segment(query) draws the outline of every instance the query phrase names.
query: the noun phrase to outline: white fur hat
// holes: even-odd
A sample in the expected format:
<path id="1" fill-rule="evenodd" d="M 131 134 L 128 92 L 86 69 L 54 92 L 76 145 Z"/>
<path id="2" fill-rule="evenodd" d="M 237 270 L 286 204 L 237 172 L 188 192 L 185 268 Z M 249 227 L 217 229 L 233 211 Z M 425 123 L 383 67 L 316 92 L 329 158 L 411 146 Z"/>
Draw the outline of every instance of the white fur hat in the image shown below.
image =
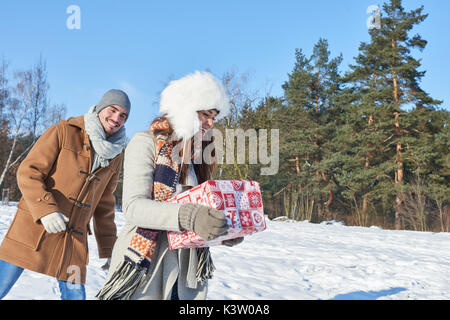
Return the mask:
<path id="1" fill-rule="evenodd" d="M 219 111 L 216 120 L 226 117 L 230 109 L 229 99 L 223 86 L 211 73 L 207 72 L 196 71 L 177 80 L 171 81 L 166 88 L 162 91 L 160 99 L 160 113 L 165 114 L 175 132 L 177 138 L 183 138 L 188 139 L 194 135 L 200 128 L 200 122 L 198 118 L 197 111 L 215 109 Z"/>

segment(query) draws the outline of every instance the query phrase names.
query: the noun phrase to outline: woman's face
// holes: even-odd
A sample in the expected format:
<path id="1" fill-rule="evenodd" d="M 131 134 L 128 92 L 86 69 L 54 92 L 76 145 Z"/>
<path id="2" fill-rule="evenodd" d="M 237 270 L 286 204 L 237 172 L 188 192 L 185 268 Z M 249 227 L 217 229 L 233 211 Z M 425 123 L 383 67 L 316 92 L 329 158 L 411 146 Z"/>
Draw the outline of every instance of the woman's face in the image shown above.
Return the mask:
<path id="1" fill-rule="evenodd" d="M 203 135 L 209 130 L 213 128 L 214 122 L 216 117 L 218 113 L 213 109 L 209 109 L 211 110 L 204 110 L 198 111 L 198 116 L 201 124 L 201 128 L 202 134 Z"/>

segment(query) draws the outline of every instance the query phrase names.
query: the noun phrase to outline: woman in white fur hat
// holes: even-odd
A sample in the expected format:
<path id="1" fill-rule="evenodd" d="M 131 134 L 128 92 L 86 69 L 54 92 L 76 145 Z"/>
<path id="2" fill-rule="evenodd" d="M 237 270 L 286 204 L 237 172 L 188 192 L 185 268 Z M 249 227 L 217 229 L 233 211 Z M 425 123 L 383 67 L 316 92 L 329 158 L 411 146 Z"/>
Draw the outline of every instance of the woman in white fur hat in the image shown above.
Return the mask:
<path id="1" fill-rule="evenodd" d="M 153 121 L 148 132 L 137 133 L 130 141 L 125 152 L 123 194 L 123 209 L 126 219 L 126 223 L 114 246 L 110 268 L 105 284 L 96 296 L 101 299 L 206 299 L 208 279 L 212 277 L 213 266 L 209 248 L 169 250 L 167 231 L 193 231 L 207 241 L 226 234 L 228 228 L 225 216 L 219 211 L 205 206 L 189 203 L 181 204 L 163 202 L 183 190 L 182 186 L 194 186 L 212 178 L 212 174 L 215 164 L 208 161 L 194 161 L 198 155 L 193 147 L 194 135 L 206 135 L 213 126 L 214 121 L 226 116 L 229 111 L 229 100 L 225 90 L 219 81 L 209 73 L 197 71 L 178 80 L 171 81 L 161 94 L 160 111 L 163 115 Z M 244 238 L 224 241 L 225 245 L 231 246 L 240 243 Z M 214 141 L 201 141 L 202 151 Z M 214 158 L 214 149 L 209 146 L 208 150 Z"/>

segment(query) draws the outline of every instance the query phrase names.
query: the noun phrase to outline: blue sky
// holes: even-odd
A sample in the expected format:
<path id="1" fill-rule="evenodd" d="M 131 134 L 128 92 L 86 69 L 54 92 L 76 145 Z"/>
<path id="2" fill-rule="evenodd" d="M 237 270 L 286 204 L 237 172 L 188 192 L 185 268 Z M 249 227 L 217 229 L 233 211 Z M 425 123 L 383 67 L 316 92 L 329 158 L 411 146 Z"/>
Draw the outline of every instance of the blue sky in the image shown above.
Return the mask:
<path id="1" fill-rule="evenodd" d="M 132 112 L 126 124 L 129 138 L 137 131 L 147 130 L 149 123 L 158 113 L 159 94 L 168 82 L 193 71 L 208 69 L 219 78 L 230 69 L 250 74 L 248 90 L 258 90 L 261 96 L 267 93 L 276 96 L 282 96 L 281 86 L 295 65 L 295 48 L 301 48 L 308 56 L 320 37 L 328 39 L 332 57 L 342 53 L 344 58 L 341 68 L 344 72 L 357 54 L 360 42 L 369 40 L 366 22 L 369 17 L 365 10 L 371 5 L 381 5 L 384 1 L 372 0 L 317 0 L 313 1 L 291 0 L 230 0 L 224 1 L 202 0 L 145 1 L 141 0 L 90 0 L 50 1 L 0 0 L 0 52 L 10 63 L 11 70 L 28 68 L 35 64 L 41 53 L 47 64 L 50 96 L 53 103 L 66 103 L 68 109 L 67 116 L 83 115 L 110 88 L 124 89 L 129 95 L 132 105 Z M 450 0 L 403 0 L 406 10 L 416 9 L 423 4 L 429 17 L 413 31 L 429 42 L 424 52 L 415 52 L 415 57 L 422 59 L 422 70 L 428 70 L 421 85 L 433 98 L 444 100 L 443 108 L 450 109 L 450 58 L 450 39 L 448 35 L 450 28 Z M 72 4 L 79 6 L 81 13 L 81 30 L 70 30 L 65 25 L 70 15 L 65 10 Z"/>

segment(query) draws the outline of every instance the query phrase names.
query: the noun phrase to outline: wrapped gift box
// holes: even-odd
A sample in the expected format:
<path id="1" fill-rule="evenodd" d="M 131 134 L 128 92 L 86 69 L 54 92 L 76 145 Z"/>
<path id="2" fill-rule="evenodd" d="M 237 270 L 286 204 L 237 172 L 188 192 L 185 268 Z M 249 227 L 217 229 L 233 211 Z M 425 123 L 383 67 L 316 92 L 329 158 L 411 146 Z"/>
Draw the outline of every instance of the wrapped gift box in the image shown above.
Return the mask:
<path id="1" fill-rule="evenodd" d="M 187 202 L 205 205 L 223 212 L 226 216 L 229 227 L 228 234 L 209 241 L 202 240 L 196 233 L 189 231 L 179 232 L 169 231 L 168 234 L 170 249 L 190 248 L 212 246 L 221 244 L 223 240 L 232 239 L 248 235 L 265 230 L 266 226 L 260 188 L 258 183 L 254 181 L 234 180 L 209 180 L 168 200 L 168 202 L 183 204 Z"/>

